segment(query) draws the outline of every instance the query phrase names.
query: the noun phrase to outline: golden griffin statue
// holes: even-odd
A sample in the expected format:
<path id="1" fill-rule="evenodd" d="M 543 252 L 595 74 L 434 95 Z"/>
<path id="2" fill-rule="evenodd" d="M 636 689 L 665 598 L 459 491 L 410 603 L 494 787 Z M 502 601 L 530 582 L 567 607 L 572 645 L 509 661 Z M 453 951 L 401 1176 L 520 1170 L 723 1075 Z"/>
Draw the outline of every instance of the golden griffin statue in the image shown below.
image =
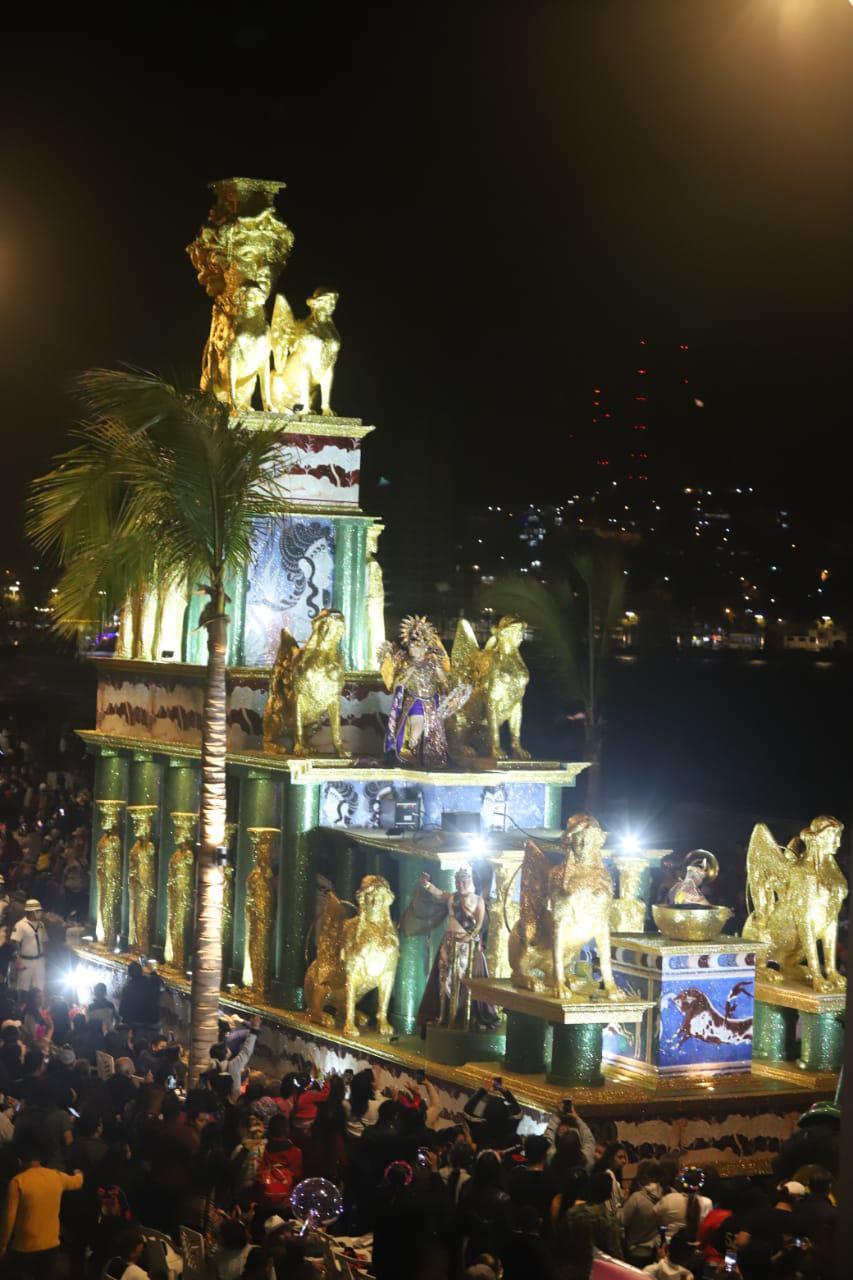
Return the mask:
<path id="1" fill-rule="evenodd" d="M 562 865 L 552 869 L 542 850 L 531 840 L 526 843 L 521 872 L 521 897 L 519 918 L 510 933 L 508 946 L 512 984 L 518 988 L 551 993 L 563 999 L 582 1001 L 592 998 L 588 980 L 579 981 L 572 975 L 582 947 L 592 938 L 596 942 L 604 989 L 610 1001 L 625 999 L 612 976 L 610 946 L 610 915 L 613 898 L 613 883 L 601 857 L 606 835 L 596 819 L 583 813 L 570 817 L 563 836 L 564 858 Z"/>
<path id="2" fill-rule="evenodd" d="M 309 754 L 307 739 L 311 730 L 328 717 L 335 754 L 346 757 L 341 738 L 340 702 L 345 676 L 345 667 L 340 645 L 345 629 L 344 615 L 337 610 L 323 610 L 313 619 L 311 635 L 302 649 L 286 628 L 282 629 L 279 647 L 270 679 L 269 694 L 263 717 L 263 739 L 265 752 L 282 752 L 285 737 L 291 740 L 291 754 L 298 757 Z"/>
<path id="3" fill-rule="evenodd" d="M 271 408 L 280 412 L 289 410 L 310 413 L 314 407 L 314 401 L 318 394 L 323 416 L 332 416 L 331 393 L 335 365 L 340 347 L 340 338 L 332 318 L 339 294 L 329 289 L 317 289 L 306 301 L 310 314 L 302 320 L 296 319 L 284 294 L 278 294 L 274 305 L 271 330 L 271 344 L 274 368 L 271 384 Z"/>
<path id="4" fill-rule="evenodd" d="M 458 624 L 451 654 L 452 671 L 456 680 L 471 686 L 472 694 L 454 717 L 450 735 L 451 746 L 457 754 L 505 759 L 507 754 L 501 745 L 501 727 L 505 722 L 509 728 L 512 758 L 529 759 L 531 754 L 521 745 L 522 703 L 530 675 L 519 651 L 524 638 L 525 622 L 515 615 L 506 615 L 492 629 L 492 635 L 481 651 L 471 623 L 463 618 Z"/>
<path id="5" fill-rule="evenodd" d="M 234 177 L 211 184 L 217 199 L 205 226 L 187 250 L 199 280 L 213 302 L 210 333 L 202 357 L 201 389 L 210 388 L 218 399 L 238 410 L 250 409 L 259 383 L 263 408 L 271 408 L 271 338 L 265 307 L 276 281 L 287 260 L 293 244 L 293 232 L 277 217 L 272 202 L 284 183 Z"/>
<path id="6" fill-rule="evenodd" d="M 767 826 L 760 823 L 753 828 L 747 855 L 747 904 L 752 910 L 743 928 L 743 938 L 769 943 L 769 949 L 758 963 L 758 976 L 764 980 L 806 980 L 818 994 L 845 990 L 846 980 L 836 969 L 836 948 L 839 914 L 848 893 L 848 884 L 835 859 L 844 825 L 833 816 L 818 816 L 785 847 L 778 846 Z M 768 969 L 768 961 L 779 966 L 778 970 Z M 823 952 L 823 973 L 817 943 Z"/>
<path id="7" fill-rule="evenodd" d="M 356 895 L 358 914 L 347 920 L 344 905 L 332 891 L 327 896 L 318 929 L 316 957 L 309 966 L 305 978 L 305 998 L 310 1017 L 317 1024 L 332 1027 L 335 1019 L 324 1010 L 328 1004 L 344 1014 L 343 1035 L 358 1037 L 356 1003 L 374 988 L 378 990 L 377 1028 L 381 1036 L 390 1036 L 393 1031 L 387 1015 L 400 949 L 398 933 L 390 919 L 390 907 L 395 898 L 389 883 L 383 876 L 367 875 L 362 880 Z"/>

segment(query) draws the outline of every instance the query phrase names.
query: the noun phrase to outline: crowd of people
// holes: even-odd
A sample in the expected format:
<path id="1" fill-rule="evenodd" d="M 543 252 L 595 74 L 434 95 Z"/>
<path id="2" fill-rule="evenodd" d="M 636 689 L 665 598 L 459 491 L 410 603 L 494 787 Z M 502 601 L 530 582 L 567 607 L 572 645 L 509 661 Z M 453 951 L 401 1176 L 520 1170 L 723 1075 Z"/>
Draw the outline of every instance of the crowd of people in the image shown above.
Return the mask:
<path id="1" fill-rule="evenodd" d="M 382 1094 L 372 1067 L 325 1077 L 307 1063 L 278 1080 L 253 1068 L 259 1022 L 223 1018 L 205 1072 L 189 1087 L 185 1050 L 161 1025 L 161 982 L 154 968 L 133 963 L 117 1001 L 99 984 L 84 1007 L 59 988 L 50 999 L 46 955 L 55 973 L 69 927 L 85 920 L 88 904 L 90 796 L 70 756 L 57 772 L 41 769 L 26 743 L 1 730 L 0 749 L 0 1276 L 32 1280 L 164 1280 L 186 1269 L 181 1250 L 190 1235 L 202 1246 L 205 1280 L 303 1280 L 328 1273 L 329 1237 L 353 1271 L 387 1280 L 586 1280 L 606 1256 L 661 1280 L 701 1280 L 733 1274 L 747 1280 L 822 1280 L 836 1274 L 833 1262 L 839 1116 L 827 1103 L 812 1108 L 778 1155 L 774 1177 L 721 1179 L 676 1154 L 636 1162 L 618 1141 L 602 1146 L 567 1098 L 542 1133 L 518 1134 L 522 1109 L 500 1076 L 474 1094 L 457 1115 L 447 1114 L 423 1072 Z M 304 1190 L 319 1180 L 333 1209 L 306 1231 Z"/>
<path id="2" fill-rule="evenodd" d="M 518 1136 L 521 1106 L 499 1076 L 473 1095 L 458 1115 L 445 1114 L 433 1084 L 421 1073 L 382 1094 L 372 1067 L 327 1077 L 309 1068 L 274 1080 L 253 1068 L 259 1022 L 223 1018 L 202 1078 L 189 1088 L 184 1050 L 159 1025 L 159 977 L 134 964 L 117 1002 L 99 985 L 85 1009 L 55 998 L 43 1009 L 37 991 L 15 992 L 0 984 L 0 1268 L 22 1280 L 147 1280 L 181 1271 L 180 1245 L 188 1230 L 202 1244 L 208 1280 L 304 1280 L 326 1274 L 327 1238 L 304 1228 L 305 1204 L 298 1195 L 320 1178 L 335 1204 L 328 1225 L 338 1252 L 380 1280 L 588 1280 L 599 1252 L 662 1280 L 693 1280 L 734 1274 L 749 1280 L 832 1277 L 839 1113 L 826 1103 L 812 1109 L 778 1157 L 778 1175 L 771 1179 L 722 1179 L 673 1157 L 641 1160 L 626 1179 L 630 1153 L 617 1141 L 602 1148 L 568 1098 L 543 1132 Z"/>

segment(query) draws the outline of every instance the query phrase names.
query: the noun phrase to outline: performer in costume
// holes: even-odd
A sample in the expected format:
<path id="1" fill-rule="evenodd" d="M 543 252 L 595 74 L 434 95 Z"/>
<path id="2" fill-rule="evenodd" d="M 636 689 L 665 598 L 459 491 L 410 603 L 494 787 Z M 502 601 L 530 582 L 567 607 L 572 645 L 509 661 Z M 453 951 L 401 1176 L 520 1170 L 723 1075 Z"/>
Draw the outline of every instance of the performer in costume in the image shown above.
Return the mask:
<path id="1" fill-rule="evenodd" d="M 427 1022 L 436 1021 L 445 1026 L 464 1026 L 467 1000 L 462 981 L 466 976 L 489 977 L 482 938 L 486 921 L 486 907 L 483 897 L 476 892 L 470 867 L 463 866 L 455 874 L 455 893 L 445 892 L 433 885 L 425 872 L 401 923 L 401 932 L 407 936 L 430 933 L 446 920 L 446 927 L 418 1010 L 417 1021 L 424 1035 Z M 492 1028 L 498 1025 L 499 1017 L 494 1006 L 472 999 L 470 1020 L 472 1029 Z"/>
<path id="2" fill-rule="evenodd" d="M 463 705 L 470 693 L 470 685 L 458 684 L 451 687 L 450 660 L 435 628 L 427 618 L 414 615 L 403 619 L 400 629 L 402 647 L 386 642 L 380 652 L 380 670 L 387 689 L 394 691 L 386 732 L 385 750 L 393 753 L 403 763 L 429 769 L 446 767 L 449 761 L 444 721 Z"/>
<path id="3" fill-rule="evenodd" d="M 18 991 L 38 990 L 44 993 L 46 974 L 46 951 L 48 939 L 47 929 L 41 917 L 42 907 L 37 899 L 28 899 L 25 904 L 25 916 L 15 925 L 10 939 L 18 946 L 18 967 L 16 984 Z"/>

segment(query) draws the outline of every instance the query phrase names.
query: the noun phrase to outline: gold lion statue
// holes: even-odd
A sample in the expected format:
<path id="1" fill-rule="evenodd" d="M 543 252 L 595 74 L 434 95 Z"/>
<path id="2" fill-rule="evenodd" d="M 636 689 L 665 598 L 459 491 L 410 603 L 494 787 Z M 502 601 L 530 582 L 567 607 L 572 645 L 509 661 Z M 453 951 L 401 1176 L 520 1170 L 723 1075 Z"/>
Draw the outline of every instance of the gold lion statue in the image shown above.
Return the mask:
<path id="1" fill-rule="evenodd" d="M 492 635 L 481 651 L 471 624 L 465 618 L 459 621 L 452 648 L 451 661 L 454 679 L 472 686 L 471 696 L 455 715 L 451 731 L 451 739 L 459 754 L 505 759 L 508 753 L 501 746 L 501 727 L 505 722 L 509 728 L 512 758 L 529 759 L 531 754 L 521 745 L 522 704 L 529 677 L 528 670 L 519 652 L 525 630 L 525 621 L 513 614 L 501 618 L 492 629 Z"/>
<path id="2" fill-rule="evenodd" d="M 588 1000 L 598 992 L 598 983 L 591 987 L 589 979 L 573 976 L 581 949 L 591 938 L 596 942 L 604 990 L 611 1001 L 626 999 L 613 979 L 610 949 L 610 912 L 613 899 L 613 883 L 601 857 L 606 834 L 594 817 L 578 813 L 569 819 L 562 839 L 565 855 L 562 865 L 552 869 L 542 850 L 531 840 L 527 841 L 521 871 L 520 916 L 509 934 L 508 947 L 512 983 L 516 988 L 545 992 L 577 1002 Z"/>
<path id="3" fill-rule="evenodd" d="M 345 664 L 339 647 L 346 627 L 343 614 L 335 610 L 321 610 L 313 621 L 311 634 L 302 649 L 286 628 L 282 628 L 279 646 L 270 680 L 269 694 L 263 717 L 263 743 L 265 752 L 284 752 L 283 739 L 290 738 L 292 755 L 301 757 L 310 753 L 306 740 L 312 730 L 328 717 L 335 754 L 343 759 L 347 754 L 342 745 L 340 703 L 345 674 Z"/>
<path id="4" fill-rule="evenodd" d="M 306 301 L 309 311 L 308 317 L 297 321 L 284 294 L 278 294 L 274 305 L 271 329 L 271 341 L 274 369 L 271 381 L 271 408 L 281 412 L 300 408 L 302 412 L 311 413 L 314 399 L 318 393 L 323 416 L 332 416 L 331 391 L 335 366 L 340 347 L 340 338 L 332 317 L 339 295 L 330 289 L 317 289 Z"/>
<path id="5" fill-rule="evenodd" d="M 358 914 L 347 920 L 344 905 L 332 891 L 327 895 L 318 930 L 316 957 L 309 966 L 305 978 L 305 999 L 311 1021 L 327 1027 L 334 1026 L 334 1017 L 325 1011 L 328 1004 L 344 1014 L 343 1035 L 358 1037 L 357 1018 L 364 1024 L 367 1015 L 356 1015 L 356 1003 L 374 988 L 378 990 L 377 1030 L 381 1036 L 394 1034 L 387 1015 L 400 949 L 398 933 L 390 918 L 390 907 L 395 898 L 389 883 L 383 876 L 367 875 L 362 880 L 356 895 Z"/>
<path id="6" fill-rule="evenodd" d="M 784 847 L 778 845 L 765 823 L 754 826 L 747 853 L 747 904 L 751 911 L 743 929 L 743 938 L 769 943 L 769 949 L 757 965 L 758 976 L 764 980 L 806 980 L 818 994 L 845 990 L 847 980 L 836 971 L 837 919 L 848 893 L 848 884 L 836 860 L 844 824 L 834 817 L 821 814 Z M 768 961 L 780 966 L 778 970 L 768 969 Z M 817 943 L 823 952 L 823 974 Z"/>

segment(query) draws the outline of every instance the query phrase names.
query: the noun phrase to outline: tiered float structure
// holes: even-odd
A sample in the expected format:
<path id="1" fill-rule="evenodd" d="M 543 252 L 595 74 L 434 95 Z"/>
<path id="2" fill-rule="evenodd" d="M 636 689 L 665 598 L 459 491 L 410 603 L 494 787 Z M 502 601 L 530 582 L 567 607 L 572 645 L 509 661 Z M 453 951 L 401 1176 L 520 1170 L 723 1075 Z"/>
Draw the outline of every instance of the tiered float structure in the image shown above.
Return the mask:
<path id="1" fill-rule="evenodd" d="M 302 321 L 273 290 L 294 238 L 274 208 L 280 183 L 233 179 L 213 184 L 216 205 L 188 252 L 214 306 L 201 380 L 240 417 L 279 430 L 287 471 L 280 512 L 258 524 L 253 564 L 230 582 L 228 682 L 228 859 L 223 927 L 223 1005 L 264 1015 L 263 1049 L 270 1070 L 307 1058 L 330 1070 L 370 1059 L 387 1081 L 425 1065 L 450 1106 L 499 1071 L 532 1113 L 552 1110 L 568 1091 L 589 1116 L 608 1117 L 633 1149 L 700 1145 L 710 1158 L 747 1160 L 786 1136 L 814 1088 L 829 1087 L 838 1037 L 826 1021 L 843 999 L 763 986 L 755 1009 L 755 968 L 763 943 L 712 934 L 690 942 L 646 931 L 649 871 L 657 855 L 611 856 L 603 834 L 574 819 L 563 831 L 566 796 L 586 764 L 531 760 L 520 745 L 521 704 L 526 674 L 517 652 L 523 626 L 506 619 L 507 660 L 520 693 L 505 711 L 514 759 L 494 750 L 501 727 L 482 709 L 484 670 L 470 627 L 454 645 L 452 666 L 423 619 L 411 619 L 403 649 L 384 646 L 382 582 L 376 547 L 382 524 L 360 507 L 361 449 L 372 428 L 331 410 L 332 375 L 339 342 L 332 318 L 336 294 L 317 290 Z M 116 655 L 97 659 L 96 727 L 79 732 L 95 760 L 95 858 L 91 910 L 98 937 L 79 946 L 80 983 L 118 982 L 129 959 L 143 954 L 159 962 L 177 1022 L 185 1021 L 193 931 L 193 891 L 205 655 L 199 597 L 170 597 L 124 612 Z M 334 661 L 340 667 L 339 736 L 328 721 L 300 741 L 279 738 L 296 677 L 292 659 L 317 631 L 319 618 L 338 617 Z M 359 1031 L 332 994 L 347 973 L 331 974 L 342 944 L 362 960 L 357 927 L 344 934 L 355 903 L 386 940 L 374 977 L 381 996 L 380 1025 Z M 465 971 L 451 976 L 450 1006 L 419 1035 L 418 1010 L 432 968 L 442 982 L 441 957 L 459 885 L 485 949 L 489 976 L 473 962 L 480 944 L 466 943 Z M 408 734 L 407 673 L 425 645 L 450 687 L 422 696 L 423 738 Z M 821 1073 L 792 1081 L 792 1013 L 822 1019 L 808 1034 L 807 1062 Z M 576 943 L 562 980 L 548 971 L 548 940 L 564 926 Z M 428 737 L 433 713 L 438 738 L 462 725 L 469 747 L 444 755 Z M 754 1018 L 760 1030 L 760 1076 L 751 1073 Z M 591 966 L 577 948 L 594 934 L 599 947 Z M 466 865 L 473 864 L 476 886 L 466 890 Z M 393 964 L 390 1000 L 380 989 Z M 486 738 L 473 749 L 479 714 Z M 441 909 L 431 920 L 427 896 Z"/>

